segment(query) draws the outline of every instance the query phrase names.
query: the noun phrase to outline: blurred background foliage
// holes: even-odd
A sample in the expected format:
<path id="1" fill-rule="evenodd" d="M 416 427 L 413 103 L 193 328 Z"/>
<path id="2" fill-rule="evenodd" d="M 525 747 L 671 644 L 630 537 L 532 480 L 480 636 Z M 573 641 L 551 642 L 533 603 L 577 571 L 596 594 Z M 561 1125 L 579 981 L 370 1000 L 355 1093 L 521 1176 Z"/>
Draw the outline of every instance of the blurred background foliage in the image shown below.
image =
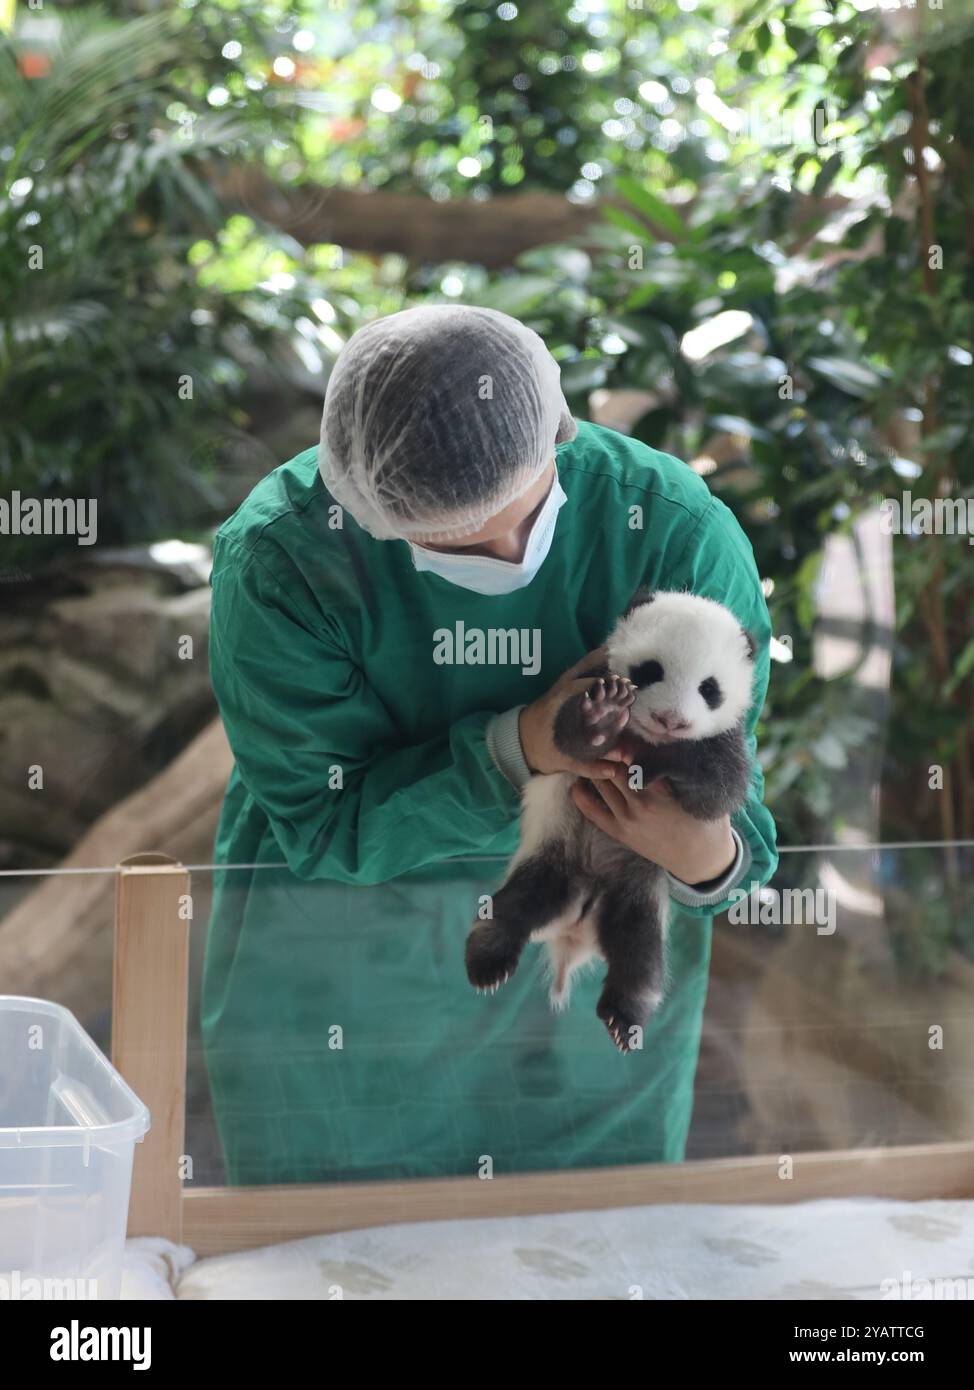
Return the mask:
<path id="1" fill-rule="evenodd" d="M 884 498 L 973 496 L 974 117 L 967 94 L 974 55 L 974 6 L 866 0 L 565 0 L 270 3 L 254 0 L 126 1 L 108 6 L 59 3 L 56 14 L 21 7 L 0 45 L 0 476 L 3 491 L 98 496 L 101 542 L 206 536 L 260 474 L 313 441 L 327 372 L 344 339 L 365 320 L 426 299 L 491 304 L 535 326 L 560 362 L 568 398 L 579 417 L 626 408 L 619 427 L 690 462 L 740 518 L 754 546 L 781 647 L 760 731 L 769 795 L 783 843 L 810 843 L 840 834 L 871 767 L 884 787 L 879 822 L 887 838 L 974 838 L 974 637 L 971 552 L 964 537 L 893 536 L 894 622 L 875 614 L 861 526 Z M 378 253 L 348 237 L 311 239 L 222 194 L 213 170 L 255 166 L 279 187 L 421 197 L 433 213 L 463 200 L 487 207 L 528 193 L 593 213 L 583 233 L 524 250 L 510 266 L 486 270 L 476 235 L 466 234 L 444 259 Z M 847 539 L 866 604 L 853 658 L 825 678 L 815 655 L 827 544 Z M 877 648 L 893 665 L 887 690 L 860 678 Z M 22 272 L 36 243 L 44 243 L 43 274 Z M 944 790 L 929 789 L 930 766 L 944 767 Z"/>

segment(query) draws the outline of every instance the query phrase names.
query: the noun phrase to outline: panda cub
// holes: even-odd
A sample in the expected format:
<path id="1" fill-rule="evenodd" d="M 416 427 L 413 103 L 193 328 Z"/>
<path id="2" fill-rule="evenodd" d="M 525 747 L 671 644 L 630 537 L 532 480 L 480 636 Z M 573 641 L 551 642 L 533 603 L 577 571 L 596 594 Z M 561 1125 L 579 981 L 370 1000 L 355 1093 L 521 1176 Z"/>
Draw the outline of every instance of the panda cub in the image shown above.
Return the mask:
<path id="1" fill-rule="evenodd" d="M 665 777 L 679 806 L 699 820 L 716 820 L 739 809 L 746 798 L 751 770 L 742 727 L 752 701 L 754 641 L 728 609 L 715 601 L 687 593 L 639 591 L 607 641 L 608 665 L 590 672 L 594 680 L 586 692 L 566 701 L 556 716 L 553 734 L 558 749 L 578 761 L 600 760 L 624 735 L 632 754 L 629 778 L 642 768 L 642 786 Z M 612 839 L 584 816 L 570 797 L 576 774 L 534 775 L 524 790 L 520 844 L 501 887 L 493 897 L 493 918 L 475 923 L 466 942 L 467 975 L 475 988 L 493 991 L 510 977 L 528 940 L 546 941 L 551 975 L 550 1001 L 555 1009 L 567 1006 L 572 972 L 595 956 L 608 965 L 597 1012 L 620 1050 L 627 1053 L 664 992 L 668 881 L 664 870 Z"/>

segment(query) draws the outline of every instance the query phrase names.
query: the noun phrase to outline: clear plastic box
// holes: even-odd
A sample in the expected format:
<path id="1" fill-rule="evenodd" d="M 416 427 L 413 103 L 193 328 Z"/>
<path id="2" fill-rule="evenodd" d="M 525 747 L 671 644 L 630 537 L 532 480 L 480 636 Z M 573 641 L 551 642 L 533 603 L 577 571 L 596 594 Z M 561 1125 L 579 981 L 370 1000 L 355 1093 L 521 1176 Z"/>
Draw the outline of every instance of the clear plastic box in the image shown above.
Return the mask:
<path id="1" fill-rule="evenodd" d="M 140 1142 L 150 1126 L 149 1112 L 67 1009 L 42 999 L 0 995 L 0 1282 L 0 1299 L 118 1299 L 119 1293 L 135 1142 Z"/>

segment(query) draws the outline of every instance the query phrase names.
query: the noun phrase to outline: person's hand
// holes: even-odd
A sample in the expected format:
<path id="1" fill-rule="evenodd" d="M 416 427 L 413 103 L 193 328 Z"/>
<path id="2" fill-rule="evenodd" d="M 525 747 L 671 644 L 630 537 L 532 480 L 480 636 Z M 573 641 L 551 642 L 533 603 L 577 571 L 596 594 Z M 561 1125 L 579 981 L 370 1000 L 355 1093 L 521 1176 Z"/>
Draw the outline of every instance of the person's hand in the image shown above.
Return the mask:
<path id="1" fill-rule="evenodd" d="M 596 780 L 611 778 L 619 768 L 624 754 L 617 750 L 607 753 L 604 759 L 583 762 L 570 757 L 558 749 L 552 736 L 555 717 L 562 705 L 574 695 L 587 691 L 593 684 L 594 676 L 581 674 L 607 662 L 607 652 L 604 646 L 589 653 L 565 672 L 546 694 L 522 709 L 519 718 L 519 732 L 523 755 L 530 769 L 537 773 L 570 772 Z"/>
<path id="2" fill-rule="evenodd" d="M 713 822 L 699 821 L 680 807 L 664 779 L 656 780 L 637 792 L 628 786 L 628 768 L 617 764 L 614 778 L 594 785 L 579 780 L 572 788 L 572 798 L 585 817 L 614 839 L 642 857 L 651 860 L 688 885 L 705 882 L 725 874 L 734 862 L 736 847 L 732 836 L 729 816 Z"/>

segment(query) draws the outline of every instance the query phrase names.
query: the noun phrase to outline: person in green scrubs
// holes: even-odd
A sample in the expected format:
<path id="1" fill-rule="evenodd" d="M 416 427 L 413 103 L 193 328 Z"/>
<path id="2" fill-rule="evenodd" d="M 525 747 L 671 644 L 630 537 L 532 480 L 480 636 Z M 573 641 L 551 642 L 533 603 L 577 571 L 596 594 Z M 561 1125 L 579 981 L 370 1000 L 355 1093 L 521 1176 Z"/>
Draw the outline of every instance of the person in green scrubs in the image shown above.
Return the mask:
<path id="1" fill-rule="evenodd" d="M 533 773 L 573 768 L 551 742 L 552 717 L 638 588 L 691 591 L 723 602 L 755 638 L 755 696 L 747 727 L 750 752 L 767 685 L 770 623 L 750 545 L 730 511 L 685 463 L 614 431 L 570 417 L 553 360 L 536 334 L 504 315 L 477 307 L 431 306 L 392 315 L 357 332 L 341 351 L 328 382 L 320 441 L 265 477 L 216 535 L 212 577 L 211 678 L 235 760 L 217 832 L 214 900 L 205 951 L 201 1013 L 204 1053 L 229 1182 L 233 1185 L 467 1175 L 683 1159 L 708 977 L 712 919 L 738 885 L 766 884 L 777 864 L 774 827 L 755 760 L 748 803 L 729 821 L 706 826 L 685 816 L 661 784 L 645 792 L 636 817 L 616 818 L 617 800 L 598 793 L 621 763 L 590 764 L 574 795 L 585 814 L 668 871 L 671 897 L 668 992 L 646 1029 L 643 1050 L 621 1057 L 595 1013 L 601 969 L 580 977 L 566 1013 L 550 1011 L 537 947 L 529 947 L 512 979 L 493 996 L 478 996 L 465 977 L 464 944 L 484 896 L 498 887 L 518 840 L 520 789 Z"/>

